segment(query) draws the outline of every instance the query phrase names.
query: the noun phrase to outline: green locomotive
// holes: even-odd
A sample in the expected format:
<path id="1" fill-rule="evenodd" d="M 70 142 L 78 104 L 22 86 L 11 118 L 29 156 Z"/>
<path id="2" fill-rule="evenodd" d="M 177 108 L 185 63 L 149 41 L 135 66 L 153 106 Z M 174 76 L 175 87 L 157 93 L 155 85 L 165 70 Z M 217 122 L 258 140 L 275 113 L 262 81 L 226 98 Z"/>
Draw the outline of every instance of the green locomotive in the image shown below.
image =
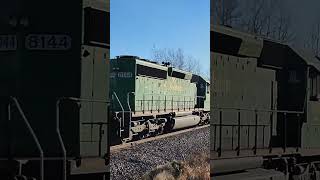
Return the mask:
<path id="1" fill-rule="evenodd" d="M 111 60 L 111 77 L 110 84 L 112 96 L 112 108 L 114 112 L 112 123 L 114 138 L 124 141 L 129 141 L 163 133 L 170 131 L 208 123 L 209 119 L 209 100 L 210 98 L 209 83 L 200 76 L 168 66 L 162 65 L 134 56 L 119 56 Z"/>
<path id="2" fill-rule="evenodd" d="M 305 50 L 300 50 L 293 46 L 262 37 L 238 31 L 229 27 L 219 26 L 211 26 L 211 81 L 215 85 L 211 87 L 213 94 L 211 101 L 211 161 L 212 175 L 218 179 L 239 179 L 250 176 L 254 179 L 270 179 L 271 177 L 281 179 L 319 179 L 319 155 L 320 141 L 319 114 L 320 102 L 319 98 L 320 86 L 320 58 Z"/>
<path id="3" fill-rule="evenodd" d="M 61 0 L 49 1 L 35 0 L 31 1 L 13 0 L 5 3 L 0 9 L 0 127 L 0 179 L 31 179 L 44 180 L 88 179 L 92 178 L 101 179 L 105 178 L 109 172 L 108 166 L 109 160 L 109 142 L 107 141 L 109 100 L 109 51 L 110 47 L 109 28 L 109 1 L 93 0 L 73 0 L 67 1 Z"/>

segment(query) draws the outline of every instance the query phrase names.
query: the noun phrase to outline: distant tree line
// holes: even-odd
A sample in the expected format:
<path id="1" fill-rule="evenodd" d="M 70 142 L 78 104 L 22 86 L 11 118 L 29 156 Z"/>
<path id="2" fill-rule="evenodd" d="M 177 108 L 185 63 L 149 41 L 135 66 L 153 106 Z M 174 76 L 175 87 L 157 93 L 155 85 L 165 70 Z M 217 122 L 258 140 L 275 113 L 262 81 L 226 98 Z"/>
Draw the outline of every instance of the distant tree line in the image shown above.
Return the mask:
<path id="1" fill-rule="evenodd" d="M 293 27 L 293 21 L 292 16 L 285 9 L 285 1 L 279 0 L 246 0 L 244 4 L 242 0 L 215 0 L 211 7 L 211 19 L 213 24 L 217 24 L 227 26 L 234 27 L 243 31 L 254 34 L 258 35 L 285 43 L 296 43 L 296 33 Z M 310 49 L 317 55 L 320 56 L 320 19 L 313 23 L 313 27 L 309 27 L 310 31 L 302 40 L 303 44 L 299 46 Z"/>
<path id="2" fill-rule="evenodd" d="M 198 59 L 190 55 L 186 55 L 182 49 L 180 48 L 175 49 L 171 48 L 156 48 L 155 45 L 152 49 L 152 60 L 153 60 L 160 64 L 165 63 L 170 63 L 170 66 L 193 73 L 194 74 L 201 75 L 209 81 L 210 77 L 209 71 L 207 72 L 202 69 Z"/>

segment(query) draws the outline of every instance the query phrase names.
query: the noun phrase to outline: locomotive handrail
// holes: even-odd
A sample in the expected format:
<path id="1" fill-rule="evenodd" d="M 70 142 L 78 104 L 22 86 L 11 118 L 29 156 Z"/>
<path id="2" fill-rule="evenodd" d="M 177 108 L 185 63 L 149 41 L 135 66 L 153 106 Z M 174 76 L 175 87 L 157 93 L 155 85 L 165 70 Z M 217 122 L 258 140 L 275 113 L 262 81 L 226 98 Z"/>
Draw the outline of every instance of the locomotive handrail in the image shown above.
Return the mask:
<path id="1" fill-rule="evenodd" d="M 112 102 L 103 100 L 95 99 L 88 99 L 82 98 L 68 97 L 63 97 L 64 100 L 70 100 L 78 102 L 93 102 L 102 103 L 109 104 Z"/>
<path id="2" fill-rule="evenodd" d="M 190 96 L 176 95 L 164 95 L 169 97 L 173 96 L 174 97 L 189 97 L 193 98 L 195 96 Z M 155 94 L 150 93 L 152 94 L 143 94 L 145 95 L 149 95 L 153 96 L 158 95 L 162 95 L 164 94 L 159 94 L 153 93 Z"/>
<path id="3" fill-rule="evenodd" d="M 60 147 L 62 148 L 63 156 L 63 180 L 66 180 L 66 172 L 67 164 L 66 166 L 67 160 L 66 150 L 60 131 L 60 118 L 59 120 L 60 113 L 59 115 L 60 109 L 59 110 L 60 104 L 60 102 L 64 99 L 66 98 L 63 97 L 61 98 L 59 98 L 56 103 L 56 132 L 58 136 Z"/>
<path id="4" fill-rule="evenodd" d="M 196 100 L 198 97 L 202 98 L 206 98 L 203 96 L 190 96 L 172 95 L 164 95 L 164 100 L 159 98 L 158 99 L 154 99 L 153 97 L 162 95 L 160 94 L 143 94 L 143 99 L 138 99 L 135 101 L 140 102 L 141 105 L 136 107 L 140 107 L 143 114 L 146 109 L 145 108 L 145 102 L 147 102 L 147 111 L 153 111 L 153 102 L 158 102 L 158 109 L 156 110 L 160 111 L 160 103 L 163 102 L 164 102 L 164 111 L 168 110 L 167 109 L 167 103 L 165 102 L 171 102 L 171 109 L 172 111 L 177 109 L 179 112 L 180 107 L 179 105 L 182 101 L 184 106 L 181 108 L 185 110 L 185 105 L 187 101 L 189 109 L 189 110 L 191 109 L 190 106 L 191 102 L 193 102 L 193 106 L 195 104 Z M 174 101 L 174 97 L 179 97 L 179 99 L 175 100 Z M 178 107 L 174 108 L 174 104 L 178 105 L 176 106 Z M 192 106 L 192 109 L 196 109 L 194 108 L 196 107 Z M 166 100 L 169 98 L 166 97 L 168 97 L 172 100 Z M 151 103 L 151 109 L 150 106 L 150 101 Z M 145 97 L 150 97 L 150 99 Z M 183 97 L 183 100 L 180 99 Z M 199 107 L 198 109 L 200 109 Z"/>
<path id="5" fill-rule="evenodd" d="M 122 126 L 121 125 L 124 125 L 125 121 L 124 123 L 124 112 L 125 112 L 123 107 L 116 93 L 117 92 L 113 92 L 113 93 L 115 96 L 122 110 L 122 124 L 120 120 L 120 126 L 121 128 Z M 121 136 L 121 129 L 120 131 L 120 138 Z"/>
<path id="6" fill-rule="evenodd" d="M 130 114 L 132 112 L 130 104 L 130 94 L 134 94 L 134 92 L 128 92 L 127 95 L 127 103 Z"/>
<path id="7" fill-rule="evenodd" d="M 280 110 L 264 109 L 257 109 L 241 108 L 237 108 L 221 107 L 213 107 L 213 110 L 232 110 L 245 111 L 260 112 L 270 112 L 281 113 L 296 114 L 302 114 L 305 112 L 303 111 L 296 111 Z"/>
<path id="8" fill-rule="evenodd" d="M 195 96 L 198 98 L 205 98 L 205 96 Z"/>
<path id="9" fill-rule="evenodd" d="M 128 92 L 127 95 L 127 103 L 129 110 L 130 114 L 129 112 L 129 129 L 131 129 L 131 121 L 132 119 L 131 118 L 132 112 L 130 104 L 130 94 L 132 93 L 134 96 L 135 92 Z"/>
<path id="10" fill-rule="evenodd" d="M 299 122 L 300 120 L 299 116 L 305 112 L 297 111 L 275 110 L 256 109 L 242 108 L 215 108 L 213 109 L 219 110 L 219 122 L 211 125 L 215 126 L 214 127 L 214 150 L 215 148 L 217 139 L 216 138 L 216 131 L 218 126 L 219 128 L 219 146 L 217 150 L 219 158 L 221 156 L 222 146 L 222 127 L 225 127 L 232 126 L 232 145 L 233 143 L 233 127 L 238 127 L 238 147 L 236 148 L 237 154 L 238 156 L 240 153 L 240 127 L 248 127 L 248 132 L 250 128 L 251 127 L 255 127 L 255 144 L 253 148 L 252 148 L 255 155 L 257 152 L 257 140 L 258 130 L 257 128 L 262 126 L 263 128 L 263 143 L 264 141 L 264 128 L 268 126 L 270 127 L 270 134 L 272 134 L 273 126 L 273 117 L 275 113 L 280 113 L 284 114 L 283 123 L 284 123 L 283 138 L 284 142 L 283 143 L 283 151 L 286 152 L 287 144 L 287 114 L 296 114 L 298 118 Z M 222 114 L 223 110 L 233 110 L 237 111 L 238 123 L 233 125 L 227 124 L 223 124 L 222 121 Z M 250 111 L 255 113 L 255 124 L 253 124 L 245 125 L 240 123 L 240 112 L 242 111 Z M 270 112 L 270 125 L 259 125 L 258 122 L 258 115 L 259 111 L 262 112 Z M 298 133 L 298 142 L 296 148 L 297 153 L 299 149 L 299 145 L 301 141 L 299 137 L 301 137 L 300 136 L 301 131 L 299 127 L 297 131 Z M 272 143 L 272 139 L 271 137 L 269 144 L 269 153 L 271 153 L 273 148 Z M 249 143 L 249 135 L 249 131 L 248 134 L 248 141 Z M 249 148 L 249 144 L 248 143 L 248 148 Z"/>
<path id="11" fill-rule="evenodd" d="M 61 101 L 65 100 L 69 100 L 77 102 L 82 102 L 80 101 L 87 102 L 93 102 L 104 103 L 109 104 L 110 102 L 111 101 L 97 100 L 91 99 L 87 99 L 71 97 L 60 97 L 56 102 L 56 132 L 58 136 L 60 146 L 61 146 L 63 154 L 63 180 L 66 180 L 67 168 L 67 154 L 65 146 L 61 135 L 60 128 L 60 105 Z"/>
<path id="12" fill-rule="evenodd" d="M 19 112 L 19 113 L 22 117 L 22 118 L 33 138 L 33 139 L 35 142 L 40 154 L 40 179 L 43 180 L 44 180 L 44 155 L 43 150 L 35 133 L 31 126 L 22 109 L 17 99 L 18 98 L 12 97 L 9 98 L 13 101 L 17 108 Z M 11 111 L 10 108 L 10 103 L 8 109 L 10 110 L 9 117 L 10 118 L 11 118 L 10 115 Z"/>

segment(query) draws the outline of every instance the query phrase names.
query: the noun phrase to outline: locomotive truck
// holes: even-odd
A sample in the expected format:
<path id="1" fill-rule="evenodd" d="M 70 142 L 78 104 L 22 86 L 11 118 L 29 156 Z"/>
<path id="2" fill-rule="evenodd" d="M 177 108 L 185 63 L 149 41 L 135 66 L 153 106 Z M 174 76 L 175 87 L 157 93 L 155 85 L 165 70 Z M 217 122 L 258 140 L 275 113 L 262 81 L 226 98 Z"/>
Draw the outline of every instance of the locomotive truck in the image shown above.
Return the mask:
<path id="1" fill-rule="evenodd" d="M 49 1 L 35 0 L 29 1 L 19 0 L 5 1 L 0 8 L 0 179 L 17 179 L 58 180 L 89 178 L 102 179 L 106 177 L 108 172 L 109 154 L 107 135 L 108 131 L 109 93 L 109 2 L 104 0 L 61 0 Z"/>
<path id="2" fill-rule="evenodd" d="M 209 117 L 210 84 L 203 77 L 162 64 L 163 65 L 135 56 L 118 56 L 114 59 L 111 59 L 111 76 L 110 84 L 112 96 L 112 106 L 113 118 L 111 124 L 113 131 L 113 135 L 114 143 L 126 142 L 180 129 L 208 123 L 210 116 Z"/>
<path id="3" fill-rule="evenodd" d="M 300 180 L 305 179 L 316 180 L 320 179 L 320 140 L 320 120 L 320 102 L 319 98 L 320 86 L 320 58 L 306 50 L 302 50 L 290 45 L 262 37 L 238 31 L 228 27 L 220 26 L 211 26 L 211 85 L 212 98 L 211 103 L 211 172 L 212 178 L 221 180 L 230 179 L 273 179 Z"/>

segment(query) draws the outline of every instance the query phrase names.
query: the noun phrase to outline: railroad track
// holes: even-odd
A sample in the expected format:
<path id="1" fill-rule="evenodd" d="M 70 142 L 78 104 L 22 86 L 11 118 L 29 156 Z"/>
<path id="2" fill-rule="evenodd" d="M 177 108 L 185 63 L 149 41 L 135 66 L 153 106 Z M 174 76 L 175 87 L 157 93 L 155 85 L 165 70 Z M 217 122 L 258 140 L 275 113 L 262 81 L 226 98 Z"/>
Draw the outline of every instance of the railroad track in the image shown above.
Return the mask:
<path id="1" fill-rule="evenodd" d="M 204 126 L 199 126 L 182 130 L 169 133 L 161 135 L 155 136 L 156 137 L 151 137 L 144 139 L 132 142 L 124 143 L 125 144 L 115 145 L 110 147 L 110 152 L 113 153 L 123 149 L 126 149 L 134 147 L 140 144 L 146 143 L 151 141 L 163 139 L 169 137 L 174 136 L 188 132 L 204 128 L 211 126 L 209 125 L 202 125 Z"/>

